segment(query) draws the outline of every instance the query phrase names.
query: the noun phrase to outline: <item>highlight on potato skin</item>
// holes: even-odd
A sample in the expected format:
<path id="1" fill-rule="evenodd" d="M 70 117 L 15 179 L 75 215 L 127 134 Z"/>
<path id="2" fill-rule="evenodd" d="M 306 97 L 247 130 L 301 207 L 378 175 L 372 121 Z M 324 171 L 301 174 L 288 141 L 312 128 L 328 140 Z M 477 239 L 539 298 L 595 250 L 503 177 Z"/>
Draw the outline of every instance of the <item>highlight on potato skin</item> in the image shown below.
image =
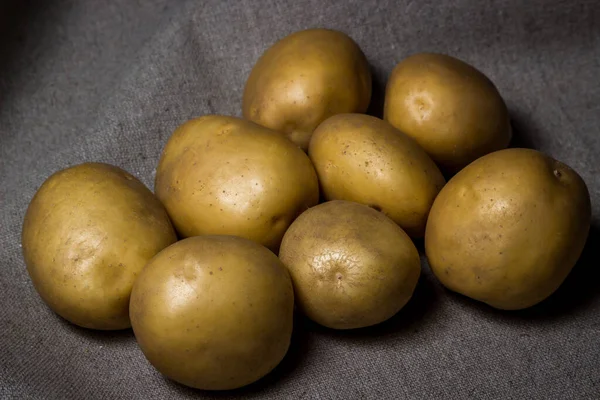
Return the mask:
<path id="1" fill-rule="evenodd" d="M 267 48 L 251 70 L 243 89 L 242 118 L 217 114 L 200 116 L 178 125 L 165 145 L 156 169 L 155 194 L 128 172 L 109 164 L 90 162 L 66 168 L 51 175 L 34 195 L 24 216 L 21 240 L 26 269 L 39 296 L 57 315 L 80 327 L 101 330 L 132 329 L 143 356 L 164 377 L 191 388 L 208 391 L 235 390 L 263 379 L 282 362 L 291 346 L 295 311 L 331 330 L 362 329 L 406 316 L 402 311 L 412 299 L 421 276 L 421 257 L 412 239 L 424 239 L 424 249 L 433 275 L 449 290 L 501 310 L 521 310 L 541 303 L 559 288 L 581 256 L 590 228 L 592 210 L 589 189 L 575 170 L 539 151 L 526 149 L 506 149 L 513 135 L 508 108 L 497 87 L 481 70 L 451 55 L 419 52 L 404 59 L 391 71 L 385 92 L 383 120 L 366 114 L 372 95 L 372 77 L 368 60 L 356 41 L 341 31 L 317 28 L 292 32 Z"/>
<path id="2" fill-rule="evenodd" d="M 527 149 L 506 149 L 489 154 L 475 161 L 452 178 L 442 190 L 434 202 L 427 224 L 425 239 L 425 248 L 431 269 L 440 281 L 449 289 L 503 310 L 516 310 L 530 307 L 546 299 L 561 285 L 581 255 L 590 228 L 591 206 L 588 189 L 582 178 L 570 167 L 538 151 Z"/>
<path id="3" fill-rule="evenodd" d="M 419 143 L 444 172 L 451 174 L 455 173 L 476 159 L 489 153 L 506 148 L 509 144 L 512 136 L 509 114 L 505 103 L 493 82 L 480 71 L 468 63 L 448 55 L 435 53 L 417 53 L 402 60 L 391 72 L 386 87 L 384 107 L 384 119 Z"/>
<path id="4" fill-rule="evenodd" d="M 376 325 L 390 318 L 406 305 L 412 296 L 421 273 L 420 256 L 409 236 L 397 225 L 382 213 L 362 204 L 340 200 L 335 200 L 323 203 L 308 210 L 298 217 L 285 234 L 280 251 L 280 258 L 289 271 L 293 282 L 298 309 L 315 322 L 332 329 L 353 329 Z"/>
<path id="5" fill-rule="evenodd" d="M 330 116 L 341 113 L 365 113 L 370 103 L 372 88 L 372 79 L 369 65 L 365 56 L 357 44 L 347 35 L 339 31 L 328 29 L 308 29 L 293 33 L 281 39 L 265 51 L 251 71 L 244 88 L 242 110 L 244 118 L 283 133 L 304 150 L 306 150 L 313 131 L 321 122 Z"/>
<path id="6" fill-rule="evenodd" d="M 155 193 L 165 206 L 180 236 L 185 237 L 209 234 L 235 235 L 251 239 L 277 252 L 285 230 L 302 211 L 318 203 L 319 193 L 317 176 L 308 156 L 288 139 L 279 133 L 241 118 L 217 115 L 207 115 L 186 122 L 176 129 L 165 146 L 157 168 L 155 184 Z"/>
<path id="7" fill-rule="evenodd" d="M 278 365 L 288 351 L 292 334 L 294 299 L 292 283 L 288 271 L 274 254 L 264 247 L 250 240 L 232 236 L 208 235 L 184 239 L 166 248 L 150 261 L 137 280 L 132 292 L 130 306 L 133 331 L 144 355 L 159 372 L 180 383 L 195 388 L 207 390 L 220 390 L 233 389 L 247 385 L 260 379 Z"/>
<path id="8" fill-rule="evenodd" d="M 445 183 L 445 179 L 437 166 L 420 146 L 411 138 L 381 119 L 363 114 L 339 114 L 326 119 L 315 131 L 311 140 L 308 153 L 316 169 L 324 198 L 328 200 L 338 199 L 352 201 L 371 206 L 387 215 L 412 237 L 423 238 L 428 213 L 436 196 Z"/>
<path id="9" fill-rule="evenodd" d="M 26 267 L 34 287 L 46 304 L 59 315 L 74 324 L 82 327 L 101 330 L 116 330 L 130 327 L 129 310 L 129 298 L 134 281 L 148 260 L 161 250 L 177 240 L 174 230 L 163 206 L 149 189 L 137 179 L 118 167 L 102 163 L 83 163 L 54 173 L 42 184 L 29 204 L 24 220 L 22 231 L 22 246 Z"/>

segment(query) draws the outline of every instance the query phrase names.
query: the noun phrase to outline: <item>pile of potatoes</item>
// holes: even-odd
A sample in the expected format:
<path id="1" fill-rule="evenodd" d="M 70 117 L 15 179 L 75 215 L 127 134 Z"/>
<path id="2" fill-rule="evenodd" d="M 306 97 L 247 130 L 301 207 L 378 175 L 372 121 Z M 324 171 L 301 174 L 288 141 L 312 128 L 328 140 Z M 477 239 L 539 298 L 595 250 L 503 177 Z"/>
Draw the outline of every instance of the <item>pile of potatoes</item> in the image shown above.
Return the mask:
<path id="1" fill-rule="evenodd" d="M 131 328 L 147 360 L 164 375 L 191 387 L 212 390 L 239 388 L 262 378 L 281 361 L 289 348 L 295 309 L 321 325 L 334 329 L 351 329 L 375 325 L 393 316 L 410 300 L 421 274 L 420 257 L 412 239 L 424 238 L 426 257 L 435 276 L 449 289 L 499 309 L 515 310 L 533 306 L 551 295 L 565 279 L 583 250 L 591 220 L 590 196 L 583 180 L 573 169 L 535 150 L 508 148 L 512 133 L 507 107 L 493 83 L 473 66 L 447 55 L 425 53 L 412 55 L 396 65 L 387 83 L 383 120 L 365 114 L 371 99 L 371 75 L 366 57 L 353 39 L 335 30 L 313 29 L 296 32 L 278 41 L 261 56 L 249 75 L 243 97 L 242 118 L 210 114 L 184 123 L 169 138 L 156 169 L 155 194 L 122 168 L 101 163 L 85 163 L 56 172 L 44 182 L 29 205 L 23 224 L 22 245 L 29 276 L 42 299 L 60 316 L 81 327 L 103 330 Z"/>

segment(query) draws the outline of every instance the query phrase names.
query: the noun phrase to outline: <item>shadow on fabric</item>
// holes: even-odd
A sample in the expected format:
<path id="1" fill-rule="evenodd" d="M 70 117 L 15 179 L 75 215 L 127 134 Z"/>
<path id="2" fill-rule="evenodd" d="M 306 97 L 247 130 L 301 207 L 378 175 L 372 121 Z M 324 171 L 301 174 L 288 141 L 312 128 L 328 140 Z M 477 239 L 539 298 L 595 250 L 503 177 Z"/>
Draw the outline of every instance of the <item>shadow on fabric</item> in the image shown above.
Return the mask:
<path id="1" fill-rule="evenodd" d="M 9 0 L 0 2 L 0 105 L 3 104 L 4 99 L 10 98 L 7 92 L 7 82 L 14 79 L 17 72 L 13 65 L 17 65 L 17 60 L 22 56 L 24 44 L 29 38 L 31 21 L 37 20 L 37 16 L 43 14 L 53 2 L 52 1 L 32 0 Z"/>
<path id="2" fill-rule="evenodd" d="M 370 68 L 372 75 L 372 93 L 370 103 L 368 108 L 366 114 L 382 119 L 383 119 L 383 115 L 385 96 L 385 90 L 387 79 L 387 75 L 386 71 L 375 68 L 376 67 L 370 63 Z"/>
<path id="3" fill-rule="evenodd" d="M 513 135 L 509 147 L 512 148 L 523 148 L 536 149 L 536 142 L 535 138 L 537 135 L 538 130 L 526 117 L 523 113 L 516 109 L 509 109 L 509 113 L 511 120 L 511 124 L 513 131 Z"/>

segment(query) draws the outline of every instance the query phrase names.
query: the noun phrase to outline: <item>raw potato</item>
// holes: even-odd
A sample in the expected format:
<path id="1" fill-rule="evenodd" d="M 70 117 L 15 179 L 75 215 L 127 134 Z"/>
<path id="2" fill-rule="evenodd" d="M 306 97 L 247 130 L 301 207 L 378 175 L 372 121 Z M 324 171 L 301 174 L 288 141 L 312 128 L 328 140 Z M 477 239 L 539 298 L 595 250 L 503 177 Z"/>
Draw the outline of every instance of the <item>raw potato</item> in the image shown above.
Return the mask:
<path id="1" fill-rule="evenodd" d="M 298 307 L 310 318 L 321 325 L 336 329 L 349 329 L 370 326 L 384 321 L 396 314 L 411 298 L 420 276 L 420 260 L 418 252 L 411 240 L 401 228 L 383 214 L 361 204 L 338 200 L 324 203 L 314 207 L 302 214 L 291 226 L 284 236 L 279 257 L 291 273 Z"/>
<path id="2" fill-rule="evenodd" d="M 246 84 L 243 99 L 243 117 L 262 125 L 284 133 L 302 148 L 306 150 L 313 131 L 317 125 L 330 116 L 338 113 L 365 112 L 370 102 L 372 81 L 368 62 L 357 44 L 345 34 L 334 30 L 320 29 L 310 29 L 291 34 L 277 42 L 262 55 L 252 70 Z"/>
<path id="3" fill-rule="evenodd" d="M 292 284 L 287 270 L 275 255 L 264 247 L 249 240 L 230 236 L 204 236 L 185 239 L 160 252 L 146 267 L 136 282 L 132 293 L 130 306 L 133 330 L 143 353 L 157 370 L 168 377 L 187 386 L 208 390 L 234 389 L 252 383 L 268 373 L 282 360 L 288 349 L 292 332 L 294 299 Z"/>
<path id="4" fill-rule="evenodd" d="M 416 140 L 442 169 L 454 173 L 481 156 L 508 147 L 512 134 L 507 107 L 495 86 L 485 75 L 472 66 L 458 59 L 443 54 L 421 53 L 409 57 L 398 64 L 393 71 L 387 84 L 384 108 L 384 119 Z"/>
<path id="5" fill-rule="evenodd" d="M 100 163 L 85 163 L 59 171 L 48 178 L 34 196 L 26 212 L 22 233 L 22 247 L 27 269 L 36 290 L 51 309 L 67 320 L 82 327 L 104 330 L 124 329 L 130 327 L 128 307 L 130 294 L 135 279 L 147 262 L 161 250 L 176 241 L 175 232 L 163 207 L 151 192 L 138 180 L 118 167 Z"/>
<path id="6" fill-rule="evenodd" d="M 511 310 L 527 308 L 545 299 L 557 289 L 569 273 L 582 252 L 590 226 L 591 208 L 588 190 L 580 176 L 568 166 L 534 150 L 522 149 L 509 149 L 493 153 L 474 162 L 451 179 L 435 200 L 428 222 L 425 240 L 426 253 L 432 270 L 442 283 L 452 290 L 500 309 Z"/>
<path id="7" fill-rule="evenodd" d="M 324 196 L 328 200 L 339 199 L 353 201 L 368 205 L 383 212 L 403 228 L 410 236 L 418 238 L 423 237 L 428 213 L 436 195 L 445 183 L 445 179 L 436 165 L 416 142 L 381 119 L 361 114 L 341 114 L 329 118 L 316 129 L 310 144 L 309 155 L 316 169 Z"/>
<path id="8" fill-rule="evenodd" d="M 297 215 L 318 202 L 319 194 L 318 183 L 315 171 L 307 155 L 289 140 L 279 133 L 242 119 L 224 116 L 205 116 L 185 123 L 177 129 L 167 143 L 158 166 L 155 186 L 156 194 L 165 206 L 178 232 L 184 237 L 208 234 L 220 234 L 240 236 L 253 240 L 277 251 L 285 231 Z"/>

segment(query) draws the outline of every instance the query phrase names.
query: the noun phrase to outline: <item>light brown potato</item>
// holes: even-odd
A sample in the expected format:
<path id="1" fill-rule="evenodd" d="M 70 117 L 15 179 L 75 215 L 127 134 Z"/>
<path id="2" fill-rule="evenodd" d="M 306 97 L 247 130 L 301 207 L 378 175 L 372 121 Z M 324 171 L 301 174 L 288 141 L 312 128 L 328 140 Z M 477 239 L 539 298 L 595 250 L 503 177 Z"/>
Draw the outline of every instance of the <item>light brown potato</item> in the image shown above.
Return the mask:
<path id="1" fill-rule="evenodd" d="M 292 284 L 287 270 L 276 256 L 263 246 L 246 239 L 230 236 L 203 236 L 185 239 L 163 250 L 148 264 L 136 282 L 131 297 L 130 311 L 134 333 L 143 352 L 152 365 L 164 375 L 187 386 L 208 390 L 234 389 L 254 382 L 268 373 L 282 360 L 288 349 L 292 332 L 294 299 Z"/>
<path id="2" fill-rule="evenodd" d="M 361 114 L 339 114 L 324 121 L 315 131 L 309 147 L 309 155 L 317 172 L 324 197 L 328 200 L 340 199 L 358 202 L 372 207 L 384 213 L 402 227 L 410 236 L 418 238 L 423 236 L 428 213 L 435 197 L 445 183 L 445 179 L 435 164 L 416 142 L 381 119 Z"/>
<path id="3" fill-rule="evenodd" d="M 426 252 L 432 271 L 447 288 L 500 309 L 511 310 L 527 308 L 544 300 L 559 287 L 571 270 L 582 252 L 590 226 L 591 208 L 588 190 L 580 176 L 569 167 L 535 150 L 523 149 L 507 149 L 484 156 L 468 166 L 451 179 L 435 200 L 428 220 L 425 241 Z"/>
<path id="4" fill-rule="evenodd" d="M 187 122 L 178 128 L 169 140 L 164 150 L 157 170 L 155 188 L 156 194 L 165 206 L 178 232 L 184 237 L 208 234 L 220 234 L 240 236 L 256 241 L 276 252 L 285 231 L 297 215 L 318 202 L 319 194 L 318 183 L 315 171 L 307 155 L 284 136 L 279 133 L 242 119 L 224 116 L 205 116 Z"/>
<path id="5" fill-rule="evenodd" d="M 411 299 L 420 275 L 420 260 L 418 252 L 408 235 L 391 220 L 381 213 L 358 203 L 338 200 L 323 203 L 306 211 L 290 226 L 283 239 L 280 254 L 280 258 L 290 272 L 294 287 L 297 305 L 309 318 L 322 325 L 336 329 L 349 329 L 371 326 L 387 320 L 399 311 Z"/>
<path id="6" fill-rule="evenodd" d="M 339 31 L 324 29 L 308 29 L 291 34 L 280 40 L 264 52 L 251 71 L 244 90 L 242 111 L 245 118 L 262 125 L 284 133 L 302 148 L 306 150 L 313 131 L 317 125 L 330 116 L 341 113 L 366 112 L 370 101 L 372 81 L 371 74 L 367 60 L 357 44 L 345 34 Z"/>
<path id="7" fill-rule="evenodd" d="M 163 207 L 151 192 L 138 180 L 118 167 L 100 163 L 84 163 L 58 172 L 49 177 L 38 190 L 28 207 L 24 220 L 22 235 L 22 249 L 27 269 L 36 290 L 51 309 L 70 322 L 83 327 L 104 330 L 124 329 L 130 327 L 128 307 L 131 290 L 135 279 L 145 265 L 156 253 L 176 241 L 175 232 Z"/>
<path id="8" fill-rule="evenodd" d="M 419 53 L 406 58 L 395 67 L 387 83 L 384 110 L 384 119 L 417 141 L 443 170 L 453 174 L 482 155 L 508 147 L 512 134 L 508 111 L 503 99 L 494 85 L 486 76 L 474 67 L 462 61 L 447 55 L 428 53 Z"/>

